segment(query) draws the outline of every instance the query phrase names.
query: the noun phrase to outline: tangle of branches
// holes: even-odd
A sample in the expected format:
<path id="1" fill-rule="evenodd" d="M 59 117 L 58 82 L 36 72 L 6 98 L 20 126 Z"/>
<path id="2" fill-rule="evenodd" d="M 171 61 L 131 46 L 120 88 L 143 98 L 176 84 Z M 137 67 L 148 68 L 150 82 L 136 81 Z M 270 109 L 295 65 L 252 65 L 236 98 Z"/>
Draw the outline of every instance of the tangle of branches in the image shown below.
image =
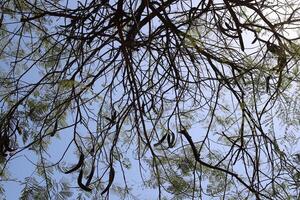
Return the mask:
<path id="1" fill-rule="evenodd" d="M 19 182 L 25 186 L 20 194 L 23 199 L 38 198 L 52 199 L 60 192 L 61 198 L 71 196 L 75 186 L 86 195 L 93 195 L 97 198 L 109 198 L 111 190 L 125 198 L 134 197 L 138 184 L 130 183 L 133 169 L 145 187 L 157 191 L 155 198 L 204 199 L 208 198 L 227 199 L 299 199 L 300 158 L 297 147 L 300 121 L 299 96 L 299 72 L 298 61 L 300 57 L 299 33 L 300 19 L 300 5 L 296 1 L 236 0 L 81 0 L 76 2 L 67 0 L 5 0 L 0 2 L 0 107 L 0 149 L 1 183 L 4 188 L 11 175 L 10 163 L 22 157 L 31 164 L 34 173 Z M 68 177 L 78 180 L 76 184 L 63 182 L 59 187 L 57 177 Z"/>

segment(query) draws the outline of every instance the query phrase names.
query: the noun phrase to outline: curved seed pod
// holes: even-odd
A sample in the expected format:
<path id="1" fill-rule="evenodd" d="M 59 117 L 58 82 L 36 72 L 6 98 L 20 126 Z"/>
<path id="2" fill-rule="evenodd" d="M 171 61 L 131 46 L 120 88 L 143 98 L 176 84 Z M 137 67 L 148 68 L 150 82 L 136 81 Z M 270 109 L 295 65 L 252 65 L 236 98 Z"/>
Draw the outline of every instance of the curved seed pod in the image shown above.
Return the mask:
<path id="1" fill-rule="evenodd" d="M 78 163 L 75 165 L 77 166 L 75 166 L 71 169 L 63 173 L 67 174 L 71 173 L 75 171 L 81 167 L 84 161 L 84 155 L 85 154 L 81 153 Z"/>
<path id="2" fill-rule="evenodd" d="M 257 37 L 255 37 L 255 39 L 250 43 L 253 44 L 257 41 Z"/>
<path id="3" fill-rule="evenodd" d="M 0 29 L 2 27 L 4 16 L 4 14 L 2 12 L 0 19 Z"/>
<path id="4" fill-rule="evenodd" d="M 51 132 L 50 136 L 53 137 L 57 131 L 58 125 L 58 121 L 56 121 L 54 125 L 53 131 Z"/>
<path id="5" fill-rule="evenodd" d="M 168 134 L 166 134 L 157 142 L 159 143 L 154 144 L 154 148 L 155 147 L 163 143 L 163 142 L 166 138 Z"/>
<path id="6" fill-rule="evenodd" d="M 109 189 L 111 186 L 113 182 L 115 174 L 115 171 L 113 167 L 111 166 L 110 172 L 109 175 L 109 182 L 105 189 L 102 191 L 101 195 L 105 194 Z"/>
<path id="7" fill-rule="evenodd" d="M 171 131 L 168 135 L 167 139 L 169 148 L 172 148 L 175 144 L 175 134 L 172 132 Z"/>
<path id="8" fill-rule="evenodd" d="M 77 184 L 78 182 L 79 187 L 86 191 L 91 192 L 92 190 L 92 189 L 86 186 L 82 183 L 83 171 L 81 168 L 79 175 L 77 179 Z"/>
<path id="9" fill-rule="evenodd" d="M 231 25 L 228 24 L 230 23 L 225 22 L 226 27 L 230 30 L 233 31 L 237 31 L 237 29 L 236 29 Z"/>
<path id="10" fill-rule="evenodd" d="M 265 78 L 266 82 L 266 92 L 268 93 L 270 90 L 270 80 L 271 76 L 268 76 Z"/>
<path id="11" fill-rule="evenodd" d="M 117 114 L 116 110 L 114 110 L 112 114 L 111 120 L 112 119 L 114 123 L 116 122 Z"/>
<path id="12" fill-rule="evenodd" d="M 11 148 L 9 146 L 10 141 L 8 136 L 6 135 L 4 135 L 3 138 L 3 144 L 5 149 L 4 150 L 4 151 L 8 151 L 11 152 L 15 150 Z"/>
<path id="13" fill-rule="evenodd" d="M 89 175 L 88 175 L 86 184 L 85 185 L 85 186 L 89 186 L 89 185 L 91 181 L 95 170 L 95 166 L 93 165 Z"/>

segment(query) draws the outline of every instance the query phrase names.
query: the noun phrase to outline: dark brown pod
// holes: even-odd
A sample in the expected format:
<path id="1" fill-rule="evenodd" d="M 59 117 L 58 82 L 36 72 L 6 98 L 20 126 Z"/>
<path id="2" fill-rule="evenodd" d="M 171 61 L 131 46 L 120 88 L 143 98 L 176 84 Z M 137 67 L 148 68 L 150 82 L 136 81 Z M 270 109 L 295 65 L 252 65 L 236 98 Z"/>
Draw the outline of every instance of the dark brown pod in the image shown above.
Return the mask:
<path id="1" fill-rule="evenodd" d="M 85 154 L 81 153 L 78 163 L 75 165 L 77 166 L 75 166 L 71 169 L 63 173 L 67 174 L 71 173 L 75 171 L 81 167 L 84 161 L 84 155 Z"/>
<path id="2" fill-rule="evenodd" d="M 83 171 L 81 168 L 79 175 L 77 179 L 77 184 L 78 182 L 79 187 L 86 191 L 91 192 L 92 190 L 92 189 L 86 186 L 82 183 Z"/>
<path id="3" fill-rule="evenodd" d="M 113 167 L 110 168 L 109 178 L 109 182 L 105 189 L 102 191 L 101 195 L 105 194 L 109 189 L 111 186 L 113 182 L 115 174 L 115 171 Z"/>

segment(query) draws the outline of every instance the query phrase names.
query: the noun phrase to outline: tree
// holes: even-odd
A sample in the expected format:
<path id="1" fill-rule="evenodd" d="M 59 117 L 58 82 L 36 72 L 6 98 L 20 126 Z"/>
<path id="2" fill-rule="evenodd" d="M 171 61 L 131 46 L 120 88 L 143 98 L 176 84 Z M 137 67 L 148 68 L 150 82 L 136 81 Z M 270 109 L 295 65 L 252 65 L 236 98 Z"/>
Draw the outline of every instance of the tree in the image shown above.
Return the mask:
<path id="1" fill-rule="evenodd" d="M 80 199 L 86 195 L 90 198 L 108 198 L 111 191 L 115 191 L 123 198 L 133 197 L 134 186 L 128 185 L 130 168 L 136 167 L 145 186 L 156 190 L 158 198 L 197 199 L 213 198 L 232 199 L 299 199 L 300 155 L 297 150 L 299 126 L 299 72 L 298 61 L 300 56 L 298 27 L 300 5 L 292 1 L 269 1 L 261 0 L 187 1 L 173 0 L 161 1 L 89 0 L 76 2 L 65 0 L 4 0 L 0 5 L 1 83 L 0 89 L 1 108 L 0 127 L 1 181 L 4 185 L 11 178 L 9 164 L 20 155 L 31 156 L 30 162 L 34 163 L 34 174 L 19 182 L 24 186 L 20 195 L 22 199 L 64 199 L 74 194 Z M 74 184 L 56 177 L 68 177 L 76 179 L 79 193 L 75 191 Z M 61 149 L 59 142 L 66 142 Z"/>

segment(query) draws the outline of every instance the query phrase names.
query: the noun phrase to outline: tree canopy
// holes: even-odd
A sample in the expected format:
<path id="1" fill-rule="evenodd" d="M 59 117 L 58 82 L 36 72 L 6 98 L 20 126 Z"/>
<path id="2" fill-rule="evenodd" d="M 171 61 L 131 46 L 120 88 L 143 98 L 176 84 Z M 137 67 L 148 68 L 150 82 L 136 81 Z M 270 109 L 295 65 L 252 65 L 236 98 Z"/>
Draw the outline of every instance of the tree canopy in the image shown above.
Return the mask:
<path id="1" fill-rule="evenodd" d="M 0 191 L 4 196 L 8 192 L 4 185 L 12 181 L 22 186 L 19 196 L 23 199 L 64 199 L 68 198 L 87 199 L 108 199 L 113 194 L 122 199 L 144 199 L 136 194 L 147 187 L 155 194 L 154 199 L 300 199 L 300 151 L 299 147 L 300 110 L 299 105 L 300 73 L 299 69 L 300 47 L 300 3 L 290 0 L 219 0 L 81 0 L 77 1 L 61 0 L 1 0 L 0 5 L 0 96 Z M 31 164 L 32 172 L 26 178 L 15 176 L 11 163 L 23 158 L 22 162 Z"/>

